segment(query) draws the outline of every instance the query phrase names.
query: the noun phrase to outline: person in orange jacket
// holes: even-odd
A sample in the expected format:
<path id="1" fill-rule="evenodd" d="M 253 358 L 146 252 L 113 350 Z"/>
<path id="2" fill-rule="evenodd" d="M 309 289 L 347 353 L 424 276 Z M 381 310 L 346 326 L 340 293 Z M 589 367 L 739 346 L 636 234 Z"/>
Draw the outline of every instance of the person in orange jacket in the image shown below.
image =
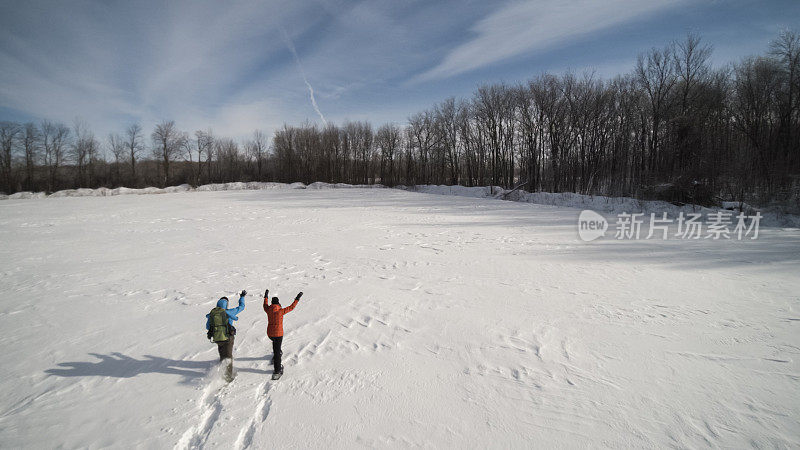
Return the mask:
<path id="1" fill-rule="evenodd" d="M 284 333 L 283 328 L 283 316 L 291 311 L 296 307 L 303 292 L 298 293 L 292 304 L 288 307 L 282 308 L 277 297 L 272 298 L 271 304 L 268 304 L 268 298 L 269 290 L 267 289 L 264 295 L 264 300 L 263 307 L 268 317 L 268 323 L 267 334 L 273 345 L 273 358 L 274 372 L 277 374 L 283 374 L 283 366 L 281 363 L 282 352 L 281 347 Z"/>

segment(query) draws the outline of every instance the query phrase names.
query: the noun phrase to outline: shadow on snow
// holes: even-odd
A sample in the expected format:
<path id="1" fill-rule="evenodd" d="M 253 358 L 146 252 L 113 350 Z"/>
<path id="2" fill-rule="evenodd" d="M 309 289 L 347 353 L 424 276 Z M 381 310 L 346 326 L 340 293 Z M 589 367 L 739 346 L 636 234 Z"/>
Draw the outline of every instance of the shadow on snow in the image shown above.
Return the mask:
<path id="1" fill-rule="evenodd" d="M 116 352 L 107 355 L 103 354 L 89 353 L 100 361 L 80 361 L 59 363 L 58 367 L 45 370 L 48 375 L 64 377 L 89 377 L 94 376 L 120 378 L 131 378 L 141 374 L 156 373 L 175 375 L 183 377 L 181 383 L 188 384 L 195 380 L 205 377 L 214 366 L 218 364 L 218 360 L 195 361 L 191 360 L 177 360 L 144 354 L 144 359 L 138 359 Z M 236 372 L 247 372 L 259 374 L 271 374 L 271 371 L 242 367 L 237 367 Z M 269 361 L 268 355 L 261 357 L 250 357 L 234 358 L 234 364 L 238 361 Z"/>

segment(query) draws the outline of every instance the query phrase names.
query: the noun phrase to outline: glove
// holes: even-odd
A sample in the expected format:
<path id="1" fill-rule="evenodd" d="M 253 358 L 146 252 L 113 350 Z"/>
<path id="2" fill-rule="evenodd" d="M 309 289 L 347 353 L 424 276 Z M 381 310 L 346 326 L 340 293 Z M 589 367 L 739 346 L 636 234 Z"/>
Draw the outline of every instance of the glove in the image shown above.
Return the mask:
<path id="1" fill-rule="evenodd" d="M 210 329 L 207 333 L 207 340 L 208 338 L 211 342 L 213 334 L 212 333 Z"/>
<path id="2" fill-rule="evenodd" d="M 264 295 L 265 300 L 267 297 L 268 299 L 269 290 L 270 289 L 266 289 Z"/>
<path id="3" fill-rule="evenodd" d="M 242 290 L 240 294 L 240 297 L 244 297 L 247 293 L 247 291 L 246 290 Z"/>
<path id="4" fill-rule="evenodd" d="M 303 293 L 304 292 L 299 292 L 301 293 L 298 293 L 295 299 L 295 300 L 299 300 L 302 297 Z"/>

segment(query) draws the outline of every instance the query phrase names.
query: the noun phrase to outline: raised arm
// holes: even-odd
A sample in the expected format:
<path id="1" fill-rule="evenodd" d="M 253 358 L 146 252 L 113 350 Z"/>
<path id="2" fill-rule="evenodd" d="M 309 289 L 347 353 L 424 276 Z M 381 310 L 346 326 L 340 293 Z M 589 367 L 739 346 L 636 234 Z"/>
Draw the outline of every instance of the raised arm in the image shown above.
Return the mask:
<path id="1" fill-rule="evenodd" d="M 297 305 L 299 301 L 299 300 L 303 294 L 301 291 L 296 297 L 291 305 L 285 308 L 283 308 L 283 314 L 286 314 L 292 311 Z"/>
<path id="2" fill-rule="evenodd" d="M 234 320 L 238 320 L 237 316 L 240 312 L 244 310 L 245 306 L 244 299 L 245 299 L 246 291 L 243 290 L 240 295 L 238 307 L 225 310 L 227 311 L 228 316 Z"/>
<path id="3" fill-rule="evenodd" d="M 269 312 L 269 291 L 270 290 L 266 289 L 264 294 L 263 307 L 263 308 L 266 314 L 267 313 Z"/>

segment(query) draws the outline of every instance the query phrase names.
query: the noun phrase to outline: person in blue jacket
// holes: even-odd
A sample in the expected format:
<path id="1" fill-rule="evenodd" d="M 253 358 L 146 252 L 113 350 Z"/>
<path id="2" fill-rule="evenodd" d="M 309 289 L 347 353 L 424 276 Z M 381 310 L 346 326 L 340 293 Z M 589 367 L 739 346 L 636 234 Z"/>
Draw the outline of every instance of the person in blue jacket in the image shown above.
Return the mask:
<path id="1" fill-rule="evenodd" d="M 238 320 L 238 314 L 245 309 L 244 299 L 247 291 L 243 290 L 240 294 L 239 303 L 236 308 L 228 308 L 228 297 L 221 297 L 217 303 L 217 307 L 224 309 L 227 315 L 229 328 L 228 339 L 227 341 L 217 342 L 220 360 L 221 361 L 227 358 L 233 359 L 233 353 L 234 337 L 236 333 L 236 330 L 232 322 Z M 206 328 L 209 331 L 207 336 L 211 339 L 210 335 L 212 331 L 210 325 L 210 318 L 211 312 L 205 316 L 207 317 Z"/>

